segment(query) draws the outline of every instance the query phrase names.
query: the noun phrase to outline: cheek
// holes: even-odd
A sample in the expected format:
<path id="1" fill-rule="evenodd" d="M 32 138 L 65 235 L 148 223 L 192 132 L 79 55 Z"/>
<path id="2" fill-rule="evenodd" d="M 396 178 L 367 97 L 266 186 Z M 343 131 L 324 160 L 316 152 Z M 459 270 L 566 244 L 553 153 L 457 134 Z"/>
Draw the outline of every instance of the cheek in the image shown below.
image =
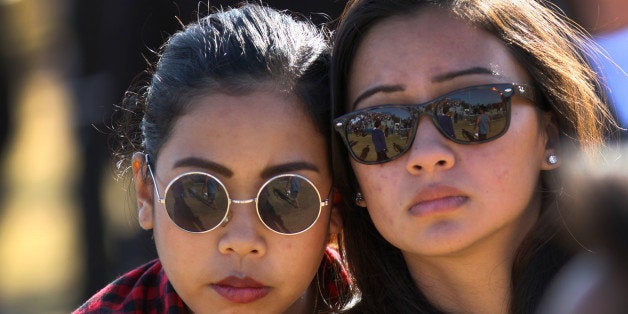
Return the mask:
<path id="1" fill-rule="evenodd" d="M 390 187 L 396 186 L 401 175 L 394 172 L 396 167 L 383 167 L 388 164 L 376 165 L 364 165 L 353 162 L 352 167 L 353 169 L 360 187 L 363 194 L 372 198 L 390 192 Z"/>
<path id="2" fill-rule="evenodd" d="M 367 209 L 375 224 L 380 228 L 393 225 L 395 221 L 396 209 L 402 208 L 401 198 L 399 194 L 403 192 L 400 188 L 402 186 L 400 181 L 404 174 L 398 172 L 405 169 L 399 166 L 387 167 L 390 164 L 378 165 L 369 165 L 355 164 L 354 170 L 362 192 L 366 200 Z"/>
<path id="3" fill-rule="evenodd" d="M 157 251 L 160 259 L 166 264 L 173 263 L 177 264 L 180 257 L 186 256 L 190 257 L 194 256 L 191 252 L 197 251 L 192 247 L 194 242 L 187 239 L 183 236 L 179 235 L 179 232 L 167 226 L 161 225 L 153 229 L 153 235 Z"/>
<path id="4" fill-rule="evenodd" d="M 513 171 L 516 169 L 508 165 L 506 166 L 496 168 L 496 170 L 493 175 L 494 175 L 495 185 L 499 187 L 504 187 L 509 185 L 510 180 L 512 180 L 513 176 Z"/>
<path id="5" fill-rule="evenodd" d="M 487 143 L 482 149 L 482 153 L 475 155 L 486 160 L 482 161 L 476 160 L 476 165 L 483 164 L 488 172 L 493 176 L 495 184 L 506 184 L 513 181 L 524 181 L 538 176 L 541 170 L 542 163 L 545 153 L 546 135 L 539 130 L 538 119 L 533 108 L 525 108 L 529 110 L 519 113 L 518 111 L 513 112 L 511 126 L 507 134 L 493 142 Z"/>
<path id="6" fill-rule="evenodd" d="M 499 198 L 509 195 L 516 197 L 524 197 L 527 193 L 532 191 L 538 184 L 538 179 L 541 169 L 540 170 L 541 159 L 544 151 L 542 145 L 537 145 L 536 141 L 530 139 L 530 141 L 524 142 L 519 141 L 517 145 L 495 145 L 489 149 L 484 151 L 480 154 L 468 154 L 469 158 L 464 162 L 470 166 L 468 168 L 473 181 L 472 185 L 481 188 L 483 193 Z M 499 153 L 508 150 L 508 154 Z"/>
<path id="7" fill-rule="evenodd" d="M 165 267 L 169 268 L 171 272 L 176 272 L 180 269 L 181 265 L 187 265 L 192 270 L 198 262 L 206 258 L 211 251 L 212 244 L 216 245 L 214 239 L 205 234 L 201 237 L 197 235 L 185 232 L 176 226 L 170 219 L 163 208 L 158 208 L 155 217 L 155 226 L 153 229 L 153 236 L 158 255 Z"/>
<path id="8" fill-rule="evenodd" d="M 282 257 L 285 254 L 290 254 L 294 256 L 315 255 L 321 253 L 324 249 L 328 242 L 329 232 L 330 215 L 329 210 L 325 209 L 320 213 L 320 216 L 314 225 L 304 233 L 290 236 L 280 235 L 273 234 L 273 238 L 268 238 L 269 243 L 271 240 L 274 244 L 268 243 L 277 248 L 278 251 L 283 251 L 275 255 Z"/>
<path id="9" fill-rule="evenodd" d="M 266 262 L 270 264 L 275 271 L 281 270 L 283 274 L 276 279 L 283 281 L 285 285 L 298 294 L 305 290 L 314 277 L 319 267 L 323 257 L 325 247 L 327 243 L 328 236 L 326 226 L 322 228 L 313 228 L 302 234 L 294 236 L 277 236 L 270 244 Z"/>

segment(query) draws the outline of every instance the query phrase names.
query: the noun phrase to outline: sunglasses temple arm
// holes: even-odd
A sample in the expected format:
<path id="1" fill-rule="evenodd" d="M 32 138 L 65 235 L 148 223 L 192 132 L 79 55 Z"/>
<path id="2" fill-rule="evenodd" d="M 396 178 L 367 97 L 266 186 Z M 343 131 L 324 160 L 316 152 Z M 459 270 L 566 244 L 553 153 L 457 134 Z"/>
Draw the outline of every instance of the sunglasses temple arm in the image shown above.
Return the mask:
<path id="1" fill-rule="evenodd" d="M 145 160 L 147 167 L 148 170 L 154 185 L 155 191 L 157 195 L 157 198 L 160 203 L 163 203 L 164 201 L 161 197 L 159 192 L 158 189 L 157 184 L 149 159 L 149 155 L 147 154 L 145 154 Z"/>

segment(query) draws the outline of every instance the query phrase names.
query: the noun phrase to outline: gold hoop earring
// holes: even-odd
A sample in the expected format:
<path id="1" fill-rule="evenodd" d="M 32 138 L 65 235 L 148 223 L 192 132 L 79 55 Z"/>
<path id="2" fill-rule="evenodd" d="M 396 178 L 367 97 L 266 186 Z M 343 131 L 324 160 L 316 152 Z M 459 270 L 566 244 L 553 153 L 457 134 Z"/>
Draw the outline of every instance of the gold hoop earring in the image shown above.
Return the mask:
<path id="1" fill-rule="evenodd" d="M 348 278 L 343 277 L 344 269 L 339 260 L 335 260 L 330 254 L 332 254 L 327 251 L 316 274 L 316 281 L 318 290 L 318 294 L 321 298 L 326 307 L 334 313 L 339 312 L 348 302 L 347 297 L 351 296 L 351 292 L 352 288 Z M 322 290 L 321 285 L 327 288 Z M 330 251 L 330 248 L 325 249 Z"/>

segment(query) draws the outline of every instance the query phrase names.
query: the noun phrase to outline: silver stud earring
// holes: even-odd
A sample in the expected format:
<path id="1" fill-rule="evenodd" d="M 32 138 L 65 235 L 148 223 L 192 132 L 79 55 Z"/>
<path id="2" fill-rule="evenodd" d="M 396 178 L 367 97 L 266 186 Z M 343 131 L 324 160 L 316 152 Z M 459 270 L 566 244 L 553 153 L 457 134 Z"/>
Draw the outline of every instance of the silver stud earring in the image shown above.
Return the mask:
<path id="1" fill-rule="evenodd" d="M 356 205 L 363 207 L 365 199 L 364 198 L 363 194 L 361 192 L 357 192 L 355 197 L 355 201 Z"/>
<path id="2" fill-rule="evenodd" d="M 552 154 L 553 155 L 548 156 L 548 160 L 549 164 L 554 165 L 558 163 L 558 157 L 556 155 Z"/>

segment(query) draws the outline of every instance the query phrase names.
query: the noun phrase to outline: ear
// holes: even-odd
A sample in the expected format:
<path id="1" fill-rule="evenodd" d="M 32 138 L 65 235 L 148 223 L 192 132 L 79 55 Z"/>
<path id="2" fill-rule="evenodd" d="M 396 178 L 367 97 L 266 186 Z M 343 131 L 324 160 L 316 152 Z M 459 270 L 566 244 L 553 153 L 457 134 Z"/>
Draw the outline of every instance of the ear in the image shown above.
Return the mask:
<path id="1" fill-rule="evenodd" d="M 342 200 L 339 192 L 334 188 L 332 195 L 332 204 L 330 217 L 330 221 L 329 234 L 338 234 L 342 231 L 343 225 L 341 216 L 339 211 L 341 206 Z"/>
<path id="2" fill-rule="evenodd" d="M 560 144 L 560 132 L 556 122 L 553 114 L 548 112 L 544 114 L 542 121 L 546 138 L 544 157 L 541 166 L 541 170 L 553 170 L 559 167 L 561 158 L 558 154 L 558 148 Z M 550 156 L 554 156 L 559 157 L 555 163 L 550 163 L 549 159 Z"/>
<path id="3" fill-rule="evenodd" d="M 145 230 L 149 230 L 153 228 L 154 221 L 153 207 L 154 209 L 153 190 L 154 189 L 152 180 L 147 176 L 147 167 L 145 159 L 145 154 L 140 152 L 135 152 L 132 158 L 133 179 L 135 186 L 136 195 L 138 210 L 138 218 L 140 226 Z"/>

